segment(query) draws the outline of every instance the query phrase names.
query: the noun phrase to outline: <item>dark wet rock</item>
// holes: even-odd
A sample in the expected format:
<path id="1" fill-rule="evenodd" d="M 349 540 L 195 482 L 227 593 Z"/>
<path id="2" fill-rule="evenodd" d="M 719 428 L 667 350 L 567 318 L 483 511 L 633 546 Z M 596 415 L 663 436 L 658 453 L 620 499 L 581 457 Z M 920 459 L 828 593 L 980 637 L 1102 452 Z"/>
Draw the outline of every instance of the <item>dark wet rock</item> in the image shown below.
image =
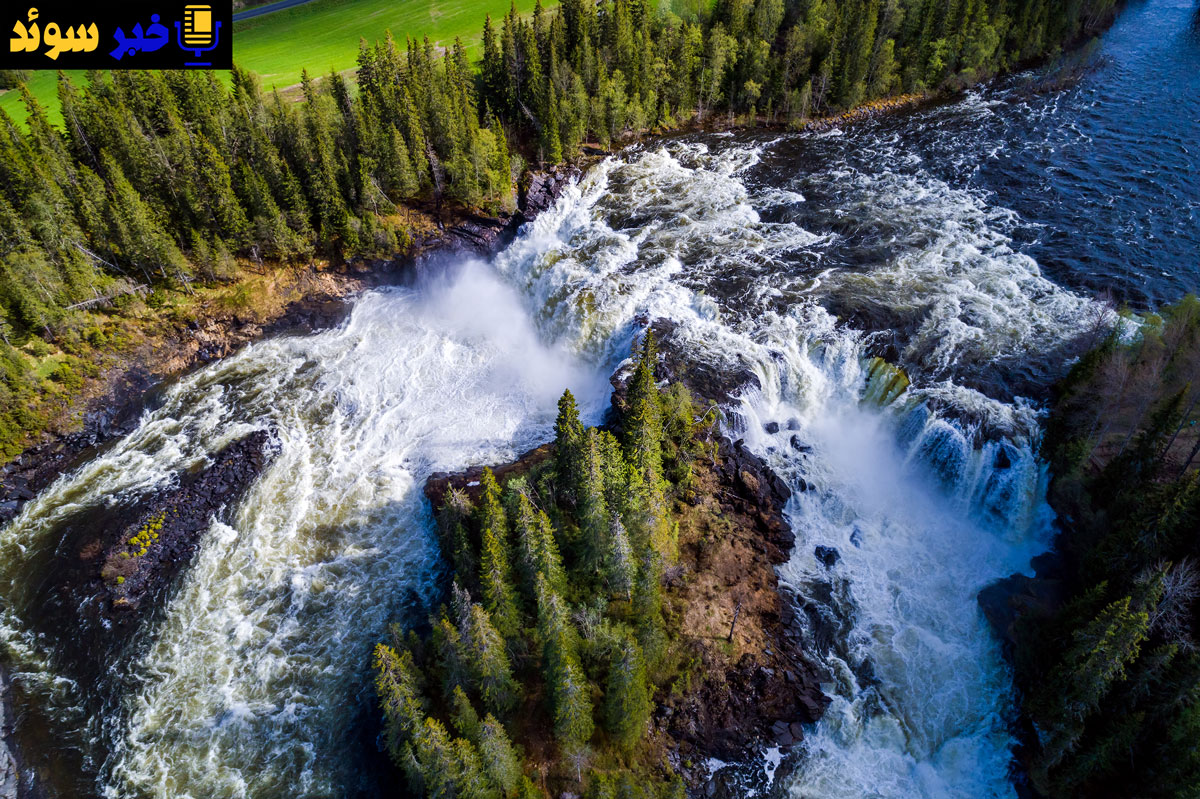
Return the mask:
<path id="1" fill-rule="evenodd" d="M 830 700 L 819 692 L 806 691 L 797 695 L 797 700 L 802 710 L 802 716 L 805 723 L 814 723 L 822 717 Z"/>
<path id="2" fill-rule="evenodd" d="M 467 213 L 457 215 L 454 223 L 418 240 L 410 257 L 416 272 L 422 273 L 437 269 L 447 255 L 470 255 L 486 257 L 491 255 L 510 239 L 519 224 L 516 217 L 506 214 L 495 217 L 488 217 Z"/>
<path id="3" fill-rule="evenodd" d="M 1006 447 L 1003 446 L 999 447 L 996 455 L 994 467 L 998 470 L 1007 469 L 1011 467 L 1012 463 Z"/>
<path id="4" fill-rule="evenodd" d="M 263 431 L 257 431 L 226 447 L 204 470 L 181 481 L 179 486 L 149 498 L 141 504 L 142 514 L 123 527 L 101 533 L 109 541 L 104 547 L 104 558 L 98 565 L 98 574 L 109 594 L 113 611 L 133 611 L 139 609 L 146 597 L 158 595 L 197 550 L 200 537 L 220 510 L 234 503 L 262 471 L 267 462 L 269 435 Z M 140 533 L 145 544 L 131 542 Z"/>
<path id="5" fill-rule="evenodd" d="M 117 504 L 88 507 L 63 520 L 58 532 L 62 541 L 49 559 L 36 565 L 28 580 L 37 589 L 32 601 L 40 610 L 29 619 L 38 634 L 56 642 L 63 672 L 82 685 L 91 684 L 141 629 L 138 622 L 165 604 L 176 584 L 175 577 L 186 567 L 214 518 L 233 505 L 266 465 L 270 453 L 267 433 L 259 431 L 240 439 L 212 457 L 208 465 L 192 473 L 181 474 L 177 482 Z M 153 527 L 152 533 L 143 537 L 145 545 L 129 543 L 143 530 Z"/>
<path id="6" fill-rule="evenodd" d="M 1055 550 L 1051 550 L 1036 556 L 1031 559 L 1030 565 L 1034 570 L 1037 577 L 1047 579 L 1058 579 L 1063 576 L 1067 567 L 1065 558 L 1062 553 Z"/>
<path id="7" fill-rule="evenodd" d="M 1014 626 L 1018 619 L 1051 615 L 1062 605 L 1064 594 L 1062 583 L 1057 579 L 1015 574 L 988 585 L 978 595 L 978 602 L 986 618 L 996 633 L 1006 645 L 1014 645 L 1016 641 Z"/>
<path id="8" fill-rule="evenodd" d="M 766 433 L 771 434 L 775 434 L 779 432 L 781 428 L 780 424 L 775 421 L 764 423 L 763 427 Z"/>
<path id="9" fill-rule="evenodd" d="M 814 554 L 817 560 L 827 568 L 832 568 L 840 558 L 840 554 L 836 548 L 821 545 L 817 545 L 814 551 Z"/>
<path id="10" fill-rule="evenodd" d="M 759 387 L 759 380 L 746 363 L 727 365 L 714 363 L 677 338 L 678 324 L 668 319 L 656 319 L 650 324 L 659 345 L 660 359 L 655 375 L 659 380 L 678 381 L 686 385 L 694 397 L 703 404 L 725 404 L 744 389 Z"/>
<path id="11" fill-rule="evenodd" d="M 581 171 L 575 167 L 560 167 L 550 171 L 533 173 L 519 194 L 519 222 L 523 223 L 532 219 L 552 206 L 573 178 L 577 178 Z"/>
<path id="12" fill-rule="evenodd" d="M 800 429 L 801 425 L 799 420 L 794 417 L 790 417 L 787 423 L 787 429 L 790 431 L 795 431 Z"/>
<path id="13" fill-rule="evenodd" d="M 452 488 L 464 492 L 473 503 L 479 499 L 482 493 L 481 480 L 484 466 L 476 466 L 460 472 L 438 472 L 431 475 L 427 480 L 424 487 L 424 493 L 434 509 L 441 508 L 445 503 L 445 495 Z M 523 453 L 517 460 L 510 463 L 491 467 L 496 479 L 501 483 L 527 473 L 532 469 L 550 459 L 553 455 L 554 448 L 552 444 L 546 444 Z"/>
<path id="14" fill-rule="evenodd" d="M 786 561 L 795 543 L 795 537 L 782 513 L 791 493 L 786 484 L 756 455 L 748 450 L 742 440 L 734 442 L 723 436 L 718 445 L 719 462 L 718 469 L 724 483 L 735 488 L 729 499 L 730 511 L 742 513 L 755 520 L 762 537 L 762 545 L 773 563 L 779 564 Z"/>
<path id="15" fill-rule="evenodd" d="M 857 548 L 861 548 L 862 544 L 862 531 L 856 526 L 853 530 L 850 536 L 850 543 Z"/>
<path id="16" fill-rule="evenodd" d="M 802 453 L 809 453 L 812 451 L 812 447 L 803 443 L 803 442 L 798 435 L 793 434 L 790 438 L 790 445 L 795 450 Z"/>

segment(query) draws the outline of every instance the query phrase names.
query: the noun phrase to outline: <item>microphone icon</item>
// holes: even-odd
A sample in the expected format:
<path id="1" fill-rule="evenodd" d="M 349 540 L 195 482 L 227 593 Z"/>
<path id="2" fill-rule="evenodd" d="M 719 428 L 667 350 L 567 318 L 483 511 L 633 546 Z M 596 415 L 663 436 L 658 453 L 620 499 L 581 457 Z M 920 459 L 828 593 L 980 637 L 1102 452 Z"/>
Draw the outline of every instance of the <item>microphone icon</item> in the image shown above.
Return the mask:
<path id="1" fill-rule="evenodd" d="M 177 40 L 181 49 L 192 51 L 198 59 L 202 52 L 207 52 L 216 48 L 219 40 L 220 21 L 213 22 L 212 6 L 207 5 L 187 5 L 184 9 L 184 22 L 174 22 L 177 33 Z M 211 62 L 186 62 L 184 66 L 211 66 Z"/>

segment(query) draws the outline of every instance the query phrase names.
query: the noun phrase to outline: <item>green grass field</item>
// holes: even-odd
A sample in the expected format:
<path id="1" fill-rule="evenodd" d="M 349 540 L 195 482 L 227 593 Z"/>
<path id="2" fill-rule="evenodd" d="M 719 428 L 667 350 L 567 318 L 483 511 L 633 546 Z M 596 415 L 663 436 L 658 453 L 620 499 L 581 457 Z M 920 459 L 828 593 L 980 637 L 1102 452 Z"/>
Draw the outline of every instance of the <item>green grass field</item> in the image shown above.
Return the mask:
<path id="1" fill-rule="evenodd" d="M 355 67 L 359 40 L 378 41 L 388 29 L 401 44 L 406 36 L 428 36 L 437 44 L 448 45 L 460 36 L 476 57 L 485 15 L 500 19 L 509 9 L 509 0 L 315 0 L 305 4 L 234 24 L 234 61 L 260 74 L 264 87 L 282 89 L 299 83 L 301 70 L 307 68 L 313 76 L 327 75 L 331 70 L 342 71 Z M 57 122 L 56 78 L 54 71 L 36 71 L 27 85 L 36 98 L 51 108 Z M 0 105 L 14 120 L 23 121 L 26 113 L 16 92 L 9 91 L 0 96 Z M 516 0 L 518 11 L 530 14 L 536 0 Z M 543 0 L 547 7 L 554 5 L 553 0 Z"/>

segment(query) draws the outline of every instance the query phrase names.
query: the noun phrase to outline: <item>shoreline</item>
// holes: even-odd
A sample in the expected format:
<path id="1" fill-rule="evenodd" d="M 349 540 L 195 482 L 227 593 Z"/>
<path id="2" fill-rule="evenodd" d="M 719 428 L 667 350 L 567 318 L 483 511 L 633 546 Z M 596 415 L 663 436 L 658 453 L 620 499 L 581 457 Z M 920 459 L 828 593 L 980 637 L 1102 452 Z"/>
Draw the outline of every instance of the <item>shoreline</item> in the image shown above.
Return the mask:
<path id="1" fill-rule="evenodd" d="M 365 290 L 417 280 L 455 256 L 488 258 L 510 242 L 520 228 L 551 206 L 580 167 L 574 163 L 531 175 L 527 184 L 520 189 L 517 213 L 489 217 L 459 210 L 444 226 L 427 231 L 406 251 L 387 261 L 352 262 L 336 269 L 317 261 L 299 268 L 273 267 L 233 285 L 261 294 L 246 309 L 223 306 L 213 298 L 195 316 L 174 320 L 163 330 L 148 330 L 144 340 L 126 352 L 106 354 L 97 365 L 102 371 L 99 377 L 89 379 L 76 399 L 60 412 L 59 419 L 67 418 L 66 430 L 44 430 L 36 441 L 0 467 L 0 526 L 17 517 L 24 505 L 60 476 L 135 428 L 143 411 L 153 408 L 158 394 L 173 382 L 252 343 L 281 335 L 320 332 L 340 325 L 352 309 L 354 297 Z"/>
<path id="2" fill-rule="evenodd" d="M 160 330 L 145 330 L 145 342 L 124 352 L 97 352 L 94 363 L 102 375 L 86 379 L 82 391 L 62 408 L 58 416 L 69 420 L 58 429 L 46 428 L 18 454 L 0 464 L 0 526 L 12 520 L 26 503 L 56 478 L 111 441 L 131 431 L 142 411 L 151 406 L 157 391 L 206 364 L 232 354 L 243 346 L 275 336 L 298 332 L 313 333 L 332 328 L 343 321 L 356 294 L 372 288 L 400 284 L 420 276 L 439 259 L 457 254 L 489 258 L 509 243 L 523 226 L 553 205 L 567 182 L 584 174 L 591 165 L 630 146 L 681 135 L 762 128 L 798 133 L 825 130 L 915 108 L 947 98 L 932 93 L 876 100 L 831 117 L 811 118 L 798 128 L 760 118 L 751 123 L 714 114 L 701 121 L 693 117 L 671 128 L 628 136 L 606 150 L 585 142 L 579 155 L 553 168 L 529 171 L 518 184 L 516 213 L 487 216 L 463 209 L 455 210 L 448 226 L 431 214 L 432 228 L 417 236 L 409 249 L 388 260 L 352 262 L 336 268 L 318 260 L 301 267 L 269 266 L 261 273 L 245 273 L 232 287 L 255 283 L 269 294 L 275 308 L 252 307 L 243 313 L 214 306 L 214 299 L 198 313 Z"/>

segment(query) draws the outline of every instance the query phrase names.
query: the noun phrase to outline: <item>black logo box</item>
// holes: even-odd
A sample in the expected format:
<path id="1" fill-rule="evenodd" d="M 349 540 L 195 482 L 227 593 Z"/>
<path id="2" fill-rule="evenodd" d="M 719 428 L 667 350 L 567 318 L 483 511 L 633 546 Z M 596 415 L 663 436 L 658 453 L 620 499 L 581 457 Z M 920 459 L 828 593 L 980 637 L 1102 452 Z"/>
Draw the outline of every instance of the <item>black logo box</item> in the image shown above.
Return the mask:
<path id="1" fill-rule="evenodd" d="M 83 3 L 30 0 L 20 2 L 8 1 L 0 13 L 0 69 L 36 70 L 84 69 L 230 69 L 232 65 L 232 4 L 230 0 L 207 2 L 203 0 L 165 0 L 158 2 Z M 98 42 L 90 52 L 73 51 L 60 46 L 57 58 L 49 58 L 56 36 L 60 44 L 70 35 L 79 40 L 80 26 L 87 35 L 94 23 Z M 189 33 L 186 24 L 190 15 L 197 29 Z M 36 9 L 36 19 L 29 20 L 30 9 Z M 141 25 L 142 35 L 140 40 L 134 30 Z M 167 42 L 162 42 L 162 28 L 167 32 Z M 38 41 L 32 50 L 26 49 L 34 39 Z M 13 51 L 14 41 L 20 49 Z"/>

